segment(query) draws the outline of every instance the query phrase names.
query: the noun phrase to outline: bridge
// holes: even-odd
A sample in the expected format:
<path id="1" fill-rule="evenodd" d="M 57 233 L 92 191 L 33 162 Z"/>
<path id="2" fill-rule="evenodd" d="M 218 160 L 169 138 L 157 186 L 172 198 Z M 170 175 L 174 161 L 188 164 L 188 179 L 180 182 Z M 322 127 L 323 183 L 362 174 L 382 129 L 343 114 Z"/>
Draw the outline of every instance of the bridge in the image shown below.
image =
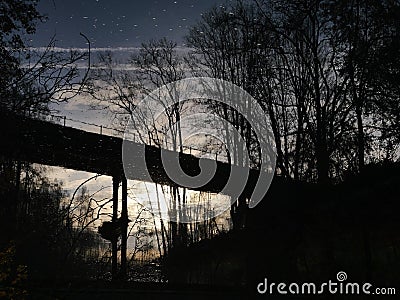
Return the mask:
<path id="1" fill-rule="evenodd" d="M 65 118 L 63 124 L 56 124 L 42 120 L 14 114 L 2 111 L 0 115 L 1 141 L 0 156 L 10 159 L 66 168 L 111 176 L 113 180 L 113 222 L 118 223 L 118 193 L 120 182 L 122 187 L 121 214 L 120 218 L 122 239 L 121 240 L 121 274 L 126 274 L 127 227 L 128 223 L 127 198 L 127 179 L 124 173 L 122 158 L 122 138 L 89 132 L 74 128 L 65 126 Z M 210 159 L 196 157 L 186 153 L 179 153 L 149 145 L 145 145 L 128 140 L 130 151 L 139 155 L 145 155 L 146 165 L 140 164 L 131 166 L 134 171 L 129 174 L 129 179 L 144 181 L 150 181 L 164 185 L 184 187 L 171 180 L 164 170 L 161 157 L 175 156 L 178 154 L 181 168 L 188 176 L 195 176 L 200 173 L 199 161 L 203 160 L 207 163 Z M 243 192 L 240 197 L 249 198 L 259 176 L 259 171 L 253 169 L 249 170 L 220 161 L 216 161 L 217 167 L 213 177 L 208 183 L 193 190 L 219 193 L 227 182 L 232 168 L 238 168 L 249 172 L 249 177 Z M 113 247 L 112 256 L 113 275 L 117 275 L 117 240 L 111 242 Z"/>

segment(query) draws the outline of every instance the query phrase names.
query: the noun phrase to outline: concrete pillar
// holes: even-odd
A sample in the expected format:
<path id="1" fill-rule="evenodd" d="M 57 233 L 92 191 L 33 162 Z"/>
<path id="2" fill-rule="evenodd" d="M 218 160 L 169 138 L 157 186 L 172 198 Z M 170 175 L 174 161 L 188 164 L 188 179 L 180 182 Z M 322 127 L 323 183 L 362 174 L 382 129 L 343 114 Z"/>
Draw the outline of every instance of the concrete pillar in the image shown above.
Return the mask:
<path id="1" fill-rule="evenodd" d="M 112 180 L 113 180 L 113 192 L 112 196 L 113 204 L 113 215 L 112 220 L 114 227 L 117 223 L 118 219 L 118 196 L 119 182 L 119 178 L 114 176 Z M 118 236 L 114 235 L 111 242 L 112 242 L 112 278 L 114 281 L 117 277 L 118 273 L 118 250 L 117 246 Z"/>
<path id="2" fill-rule="evenodd" d="M 121 279 L 126 279 L 127 271 L 127 239 L 128 219 L 127 198 L 127 180 L 124 175 L 122 179 L 122 198 L 121 219 L 121 275 Z"/>

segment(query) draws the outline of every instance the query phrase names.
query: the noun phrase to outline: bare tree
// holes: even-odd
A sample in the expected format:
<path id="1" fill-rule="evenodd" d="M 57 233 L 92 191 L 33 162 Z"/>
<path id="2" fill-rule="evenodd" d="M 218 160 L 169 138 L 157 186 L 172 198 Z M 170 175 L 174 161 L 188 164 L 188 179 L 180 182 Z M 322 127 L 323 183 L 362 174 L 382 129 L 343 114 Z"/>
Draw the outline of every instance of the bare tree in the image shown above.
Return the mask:
<path id="1" fill-rule="evenodd" d="M 184 77 L 184 62 L 177 52 L 175 43 L 163 39 L 159 41 L 152 41 L 143 44 L 138 54 L 132 54 L 130 61 L 130 70 L 117 69 L 111 53 L 101 54 L 99 64 L 91 79 L 92 94 L 101 105 L 109 108 L 124 118 L 129 118 L 136 128 L 138 140 L 143 143 L 155 145 L 177 151 L 183 151 L 183 145 L 180 124 L 181 113 L 184 108 L 181 104 L 174 105 L 170 107 L 166 106 L 164 101 L 151 93 L 153 90 L 179 80 Z M 152 96 L 151 100 L 163 105 L 163 115 L 157 120 L 140 115 L 135 119 L 133 112 L 141 99 L 147 96 Z M 170 212 L 174 217 L 179 214 L 177 207 L 184 206 L 186 190 L 183 194 L 175 188 L 171 186 L 171 195 Z M 169 224 L 172 241 L 168 240 L 167 246 L 178 245 L 178 226 L 184 233 L 186 224 L 179 225 L 175 222 Z M 179 95 L 178 91 L 172 87 L 168 92 L 171 99 L 178 99 Z M 141 105 L 147 105 L 143 101 Z M 169 141 L 166 136 L 171 137 Z M 162 233 L 164 242 L 164 233 Z"/>

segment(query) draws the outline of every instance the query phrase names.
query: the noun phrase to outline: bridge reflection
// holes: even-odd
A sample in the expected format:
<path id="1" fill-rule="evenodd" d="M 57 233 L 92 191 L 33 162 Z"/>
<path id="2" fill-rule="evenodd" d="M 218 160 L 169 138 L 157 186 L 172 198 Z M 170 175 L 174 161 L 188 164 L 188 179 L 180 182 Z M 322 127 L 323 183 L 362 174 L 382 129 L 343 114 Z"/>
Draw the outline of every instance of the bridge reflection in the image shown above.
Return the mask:
<path id="1" fill-rule="evenodd" d="M 113 222 L 121 225 L 121 269 L 118 273 L 117 266 L 118 251 L 116 238 L 112 240 L 112 268 L 114 277 L 118 274 L 126 276 L 127 229 L 128 223 L 127 194 L 127 179 L 124 171 L 122 159 L 122 151 L 123 139 L 117 137 L 98 134 L 45 121 L 17 115 L 6 112 L 0 112 L 0 119 L 2 147 L 0 147 L 0 155 L 10 159 L 66 168 L 111 176 L 113 180 Z M 213 161 L 205 158 L 199 158 L 187 153 L 179 153 L 149 145 L 140 144 L 133 141 L 128 141 L 129 150 L 133 153 L 145 156 L 145 164 L 132 164 L 130 169 L 134 171 L 129 173 L 129 180 L 149 181 L 164 185 L 182 187 L 186 186 L 179 185 L 168 176 L 163 166 L 162 157 L 166 158 L 178 155 L 181 168 L 188 176 L 196 176 L 200 171 L 199 163 L 202 159 L 207 163 Z M 212 179 L 207 183 L 196 188 L 189 187 L 194 190 L 217 193 L 222 191 L 228 180 L 232 168 L 243 169 L 244 174 L 248 171 L 241 167 L 232 166 L 225 162 L 217 161 L 216 171 Z M 251 168 L 249 172 L 249 177 L 241 197 L 250 197 L 260 172 Z M 121 215 L 118 219 L 118 190 L 121 182 L 122 184 Z"/>

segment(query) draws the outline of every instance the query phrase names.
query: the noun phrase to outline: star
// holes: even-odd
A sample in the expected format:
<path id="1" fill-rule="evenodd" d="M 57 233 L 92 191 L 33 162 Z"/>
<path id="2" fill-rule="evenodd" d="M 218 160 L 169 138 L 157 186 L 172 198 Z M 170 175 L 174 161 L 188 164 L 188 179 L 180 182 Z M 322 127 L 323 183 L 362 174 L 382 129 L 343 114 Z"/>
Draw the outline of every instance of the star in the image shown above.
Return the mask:
<path id="1" fill-rule="evenodd" d="M 52 35 L 57 32 L 58 47 L 80 47 L 82 42 L 79 32 L 84 32 L 92 40 L 96 40 L 96 44 L 92 44 L 93 47 L 105 47 L 110 44 L 115 47 L 136 46 L 151 39 L 157 40 L 166 37 L 181 45 L 185 36 L 188 32 L 188 28 L 199 19 L 199 14 L 205 12 L 212 7 L 221 4 L 224 0 L 186 0 L 185 2 L 177 0 L 165 1 L 139 1 L 117 0 L 113 2 L 96 0 L 92 1 L 72 0 L 65 2 L 59 1 L 55 8 L 52 0 L 42 0 L 40 7 L 40 12 L 49 16 L 48 22 L 39 25 L 34 40 L 33 45 L 40 47 L 47 44 Z M 128 44 L 125 36 L 121 36 L 120 32 L 134 37 Z M 139 28 L 141 35 L 137 35 Z M 103 30 L 98 30 L 100 25 Z"/>

